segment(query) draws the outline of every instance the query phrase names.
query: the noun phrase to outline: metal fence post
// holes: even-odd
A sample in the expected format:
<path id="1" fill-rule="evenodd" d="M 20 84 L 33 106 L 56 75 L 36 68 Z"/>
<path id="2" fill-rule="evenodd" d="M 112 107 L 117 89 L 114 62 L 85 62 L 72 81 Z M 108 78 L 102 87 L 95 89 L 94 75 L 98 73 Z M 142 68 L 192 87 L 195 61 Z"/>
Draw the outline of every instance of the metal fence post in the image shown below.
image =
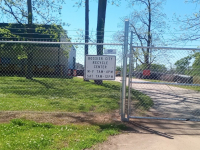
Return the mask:
<path id="1" fill-rule="evenodd" d="M 126 103 L 125 105 L 126 99 L 126 81 L 127 65 L 127 58 L 128 44 L 128 40 L 129 24 L 129 20 L 125 20 L 125 29 L 124 44 L 123 59 L 123 68 L 122 83 L 122 92 L 121 107 L 122 105 L 121 110 L 121 121 L 128 121 L 126 117 L 125 119 L 125 107 Z"/>
<path id="2" fill-rule="evenodd" d="M 128 105 L 127 110 L 128 108 L 127 113 L 127 118 L 129 121 L 130 112 L 131 98 L 131 90 L 132 86 L 131 88 L 132 76 L 132 69 L 133 65 L 132 67 L 133 59 L 133 54 L 132 45 L 133 37 L 133 33 L 131 30 L 130 45 L 130 50 L 129 55 L 130 53 L 129 60 L 129 73 L 128 88 Z"/>

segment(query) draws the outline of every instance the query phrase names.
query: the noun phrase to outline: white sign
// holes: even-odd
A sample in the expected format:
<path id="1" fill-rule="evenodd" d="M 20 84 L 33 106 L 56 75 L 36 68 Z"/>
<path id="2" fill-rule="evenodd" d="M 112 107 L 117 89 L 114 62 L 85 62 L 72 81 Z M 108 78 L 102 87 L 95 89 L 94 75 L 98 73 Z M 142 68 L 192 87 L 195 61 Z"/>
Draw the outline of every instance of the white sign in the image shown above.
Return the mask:
<path id="1" fill-rule="evenodd" d="M 104 54 L 116 54 L 116 49 L 104 49 Z"/>
<path id="2" fill-rule="evenodd" d="M 106 55 L 86 55 L 85 58 L 85 69 L 84 78 L 87 80 L 115 80 L 115 76 L 116 60 L 116 56 Z"/>

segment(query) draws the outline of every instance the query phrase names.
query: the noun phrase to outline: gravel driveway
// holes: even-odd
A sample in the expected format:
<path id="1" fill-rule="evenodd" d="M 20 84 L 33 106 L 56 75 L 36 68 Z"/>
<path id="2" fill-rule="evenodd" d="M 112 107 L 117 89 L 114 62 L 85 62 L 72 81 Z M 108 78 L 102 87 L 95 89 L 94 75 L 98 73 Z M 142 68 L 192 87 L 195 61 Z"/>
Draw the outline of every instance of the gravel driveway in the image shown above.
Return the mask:
<path id="1" fill-rule="evenodd" d="M 132 105 L 132 110 L 133 110 L 131 115 L 137 116 L 150 117 L 154 117 L 173 118 L 194 119 L 200 119 L 200 92 L 195 91 L 176 87 L 167 85 L 147 84 L 143 84 L 133 83 L 131 87 L 151 97 L 154 103 L 154 105 L 150 110 L 150 111 L 145 114 L 139 114 L 135 112 L 133 107 Z M 141 81 L 145 82 L 145 81 L 138 79 L 133 79 L 134 82 L 141 82 Z M 121 82 L 121 77 L 116 77 L 116 81 Z"/>

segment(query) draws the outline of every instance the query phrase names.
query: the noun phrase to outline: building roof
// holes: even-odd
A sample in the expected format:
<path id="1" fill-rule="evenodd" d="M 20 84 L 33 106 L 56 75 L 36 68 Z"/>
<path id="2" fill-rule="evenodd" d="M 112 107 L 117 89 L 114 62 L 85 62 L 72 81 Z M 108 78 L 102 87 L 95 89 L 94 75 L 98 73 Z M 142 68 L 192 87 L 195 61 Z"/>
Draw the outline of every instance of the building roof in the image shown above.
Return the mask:
<path id="1" fill-rule="evenodd" d="M 66 37 L 66 39 L 68 39 L 66 31 L 65 32 L 61 25 L 37 25 L 35 24 L 31 25 L 31 29 L 29 25 L 27 24 L 16 24 L 4 23 L 0 23 L 0 40 L 7 41 L 14 41 L 43 41 L 56 42 L 60 41 L 61 35 L 62 37 Z M 4 29 L 6 30 L 3 30 Z"/>

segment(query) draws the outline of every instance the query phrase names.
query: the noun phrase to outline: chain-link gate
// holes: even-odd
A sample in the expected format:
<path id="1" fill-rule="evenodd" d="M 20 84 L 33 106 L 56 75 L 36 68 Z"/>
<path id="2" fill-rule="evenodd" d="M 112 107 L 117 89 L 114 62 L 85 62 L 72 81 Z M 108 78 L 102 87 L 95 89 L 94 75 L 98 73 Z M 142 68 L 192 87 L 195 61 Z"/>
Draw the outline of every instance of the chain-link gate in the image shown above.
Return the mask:
<path id="1" fill-rule="evenodd" d="M 200 121 L 200 94 L 198 90 L 200 81 L 198 74 L 192 74 L 195 72 L 199 72 L 199 70 L 193 69 L 181 70 L 181 72 L 177 72 L 171 68 L 169 70 L 164 67 L 156 70 L 151 69 L 147 68 L 143 68 L 140 70 L 136 65 L 131 65 L 132 69 L 130 69 L 128 83 L 130 88 L 129 94 L 129 98 L 130 102 L 128 108 L 129 106 L 129 118 L 145 118 L 158 119 L 181 120 L 185 120 Z M 175 54 L 178 61 L 183 57 L 180 55 L 187 51 L 180 48 L 178 52 L 180 52 Z M 160 63 L 164 63 L 171 64 L 167 57 L 163 56 L 160 60 Z M 154 50 L 159 49 L 170 51 L 170 48 L 159 48 L 155 47 Z M 144 47 L 134 47 L 139 49 Z M 175 51 L 175 48 L 171 48 L 171 50 Z"/>
<path id="2" fill-rule="evenodd" d="M 198 63 L 199 52 L 200 49 L 192 48 L 183 48 L 161 47 L 155 47 L 133 46 L 131 43 L 130 50 L 128 53 L 124 52 L 124 58 L 126 62 L 128 60 L 129 67 L 125 62 L 123 67 L 127 69 L 127 74 L 123 74 L 123 81 L 128 87 L 128 89 L 124 88 L 125 92 L 124 99 L 122 99 L 124 109 L 122 117 L 122 120 L 126 121 L 130 118 L 157 119 L 170 120 L 181 120 L 200 121 L 200 94 L 199 90 L 200 84 L 200 71 Z M 142 63 L 141 59 L 145 59 L 144 49 L 149 49 L 148 64 Z M 132 36 L 131 38 L 131 42 L 132 44 Z"/>

